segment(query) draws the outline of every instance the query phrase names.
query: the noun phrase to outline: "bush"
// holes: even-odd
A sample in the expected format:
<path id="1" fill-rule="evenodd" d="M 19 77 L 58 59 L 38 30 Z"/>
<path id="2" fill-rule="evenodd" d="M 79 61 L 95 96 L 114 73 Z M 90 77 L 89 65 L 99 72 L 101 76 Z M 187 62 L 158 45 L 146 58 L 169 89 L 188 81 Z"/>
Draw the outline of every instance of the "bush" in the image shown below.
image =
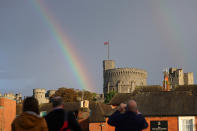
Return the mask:
<path id="1" fill-rule="evenodd" d="M 110 100 L 118 93 L 114 91 L 109 92 L 107 95 L 106 93 L 105 101 L 104 101 L 106 104 L 110 102 Z"/>

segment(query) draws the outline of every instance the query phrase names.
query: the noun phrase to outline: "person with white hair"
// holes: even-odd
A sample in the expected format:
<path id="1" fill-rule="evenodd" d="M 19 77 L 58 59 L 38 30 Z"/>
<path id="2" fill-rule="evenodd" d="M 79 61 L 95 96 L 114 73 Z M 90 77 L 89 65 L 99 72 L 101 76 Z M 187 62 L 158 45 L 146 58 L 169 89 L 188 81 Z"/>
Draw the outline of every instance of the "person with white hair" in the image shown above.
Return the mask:
<path id="1" fill-rule="evenodd" d="M 140 131 L 148 127 L 148 124 L 143 116 L 138 110 L 136 101 L 132 100 L 130 100 L 127 104 L 121 103 L 117 111 L 112 114 L 109 118 L 108 120 L 108 124 L 112 126 L 115 126 L 115 131 Z"/>

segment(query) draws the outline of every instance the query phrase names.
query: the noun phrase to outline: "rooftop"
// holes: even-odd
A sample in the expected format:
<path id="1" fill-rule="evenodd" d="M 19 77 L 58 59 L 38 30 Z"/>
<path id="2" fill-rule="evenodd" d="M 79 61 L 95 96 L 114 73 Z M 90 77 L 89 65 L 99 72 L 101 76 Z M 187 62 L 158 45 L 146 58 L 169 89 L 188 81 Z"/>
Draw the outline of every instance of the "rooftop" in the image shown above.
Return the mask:
<path id="1" fill-rule="evenodd" d="M 143 113 L 146 116 L 180 116 L 180 115 L 184 116 L 193 115 L 197 115 L 197 94 L 191 91 L 162 91 L 160 92 L 156 91 L 154 92 L 142 92 L 138 94 L 134 95 L 130 93 L 124 94 L 117 94 L 110 102 L 110 104 L 114 105 L 118 105 L 123 102 L 123 103 L 127 103 L 129 100 L 133 99 L 137 101 L 139 111 Z"/>

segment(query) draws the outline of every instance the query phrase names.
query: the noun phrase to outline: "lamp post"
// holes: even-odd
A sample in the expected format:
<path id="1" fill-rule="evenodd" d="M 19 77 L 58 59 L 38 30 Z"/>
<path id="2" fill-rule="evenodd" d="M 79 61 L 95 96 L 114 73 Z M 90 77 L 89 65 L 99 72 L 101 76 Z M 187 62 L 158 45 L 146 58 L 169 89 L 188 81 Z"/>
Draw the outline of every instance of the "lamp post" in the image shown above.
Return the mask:
<path id="1" fill-rule="evenodd" d="M 101 127 L 101 131 L 102 131 L 102 127 L 106 126 L 102 123 L 101 122 L 99 126 Z"/>

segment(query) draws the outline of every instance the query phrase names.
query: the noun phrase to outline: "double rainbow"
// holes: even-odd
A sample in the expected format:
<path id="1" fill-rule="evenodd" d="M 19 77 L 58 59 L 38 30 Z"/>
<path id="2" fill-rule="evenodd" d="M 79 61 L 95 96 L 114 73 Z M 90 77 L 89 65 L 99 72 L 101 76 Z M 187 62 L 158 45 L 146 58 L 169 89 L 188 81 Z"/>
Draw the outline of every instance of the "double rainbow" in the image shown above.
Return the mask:
<path id="1" fill-rule="evenodd" d="M 175 12 L 174 12 L 168 8 L 168 4 L 167 1 L 154 0 L 150 0 L 153 13 L 153 17 L 156 25 L 158 25 L 159 32 L 161 33 L 162 38 L 165 42 L 166 48 L 166 52 L 172 54 L 173 54 L 172 57 L 175 62 L 175 63 L 187 66 L 186 58 L 187 59 L 188 57 L 186 52 L 185 54 L 185 49 L 187 49 L 187 46 L 184 41 L 184 32 L 182 28 L 179 24 L 178 19 L 177 21 L 176 16 Z"/>

